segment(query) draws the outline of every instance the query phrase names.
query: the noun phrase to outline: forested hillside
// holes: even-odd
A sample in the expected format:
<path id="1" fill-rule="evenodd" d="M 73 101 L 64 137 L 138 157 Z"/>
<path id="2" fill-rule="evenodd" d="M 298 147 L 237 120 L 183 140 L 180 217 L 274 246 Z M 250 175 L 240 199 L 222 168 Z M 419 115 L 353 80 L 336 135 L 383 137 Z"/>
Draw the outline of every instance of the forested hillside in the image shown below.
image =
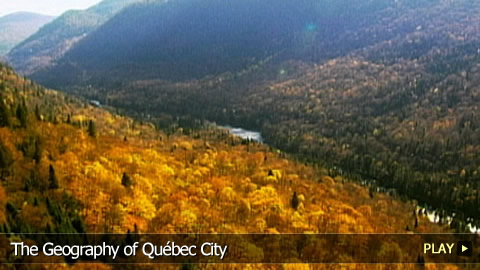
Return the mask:
<path id="1" fill-rule="evenodd" d="M 76 43 L 116 14 L 125 7 L 141 0 L 106 0 L 86 10 L 72 10 L 66 12 L 48 24 L 43 27 L 37 32 L 24 36 L 24 41 L 17 45 L 10 51 L 6 57 L 9 63 L 19 72 L 23 74 L 31 74 L 54 64 L 55 60 L 63 56 Z"/>
<path id="2" fill-rule="evenodd" d="M 110 61 L 95 61 L 102 58 L 93 57 L 83 61 L 93 68 L 91 73 L 80 65 L 70 69 L 68 65 L 58 66 L 70 71 L 59 77 L 60 69 L 37 75 L 40 81 L 129 110 L 133 114 L 156 118 L 160 126 L 167 126 L 181 115 L 184 126 L 192 126 L 192 119 L 206 119 L 222 123 L 256 129 L 262 132 L 268 143 L 311 162 L 322 164 L 342 176 L 368 183 L 374 187 L 394 188 L 398 193 L 437 209 L 445 216 L 455 212 L 461 222 L 455 223 L 462 232 L 466 223 L 479 223 L 479 132 L 478 97 L 480 33 L 476 29 L 480 4 L 473 0 L 456 1 L 397 1 L 386 6 L 372 1 L 364 1 L 359 4 L 350 3 L 355 9 L 348 9 L 353 14 L 370 14 L 358 20 L 360 27 L 332 28 L 324 22 L 306 24 L 305 32 L 313 35 L 314 44 L 301 54 L 291 48 L 305 48 L 296 44 L 298 31 L 289 32 L 294 38 L 285 49 L 255 62 L 215 76 L 207 76 L 200 79 L 178 81 L 178 77 L 169 77 L 168 72 L 154 66 L 146 78 L 130 71 L 138 66 L 101 51 Z M 94 49 L 84 54 L 87 44 L 111 44 L 104 40 L 90 40 L 78 47 L 78 55 L 95 55 Z M 181 57 L 172 62 L 172 72 L 178 67 L 182 73 L 191 71 Z M 337 10 L 332 2 L 324 5 L 341 17 L 343 10 Z M 334 36 L 325 36 L 320 29 L 333 29 Z M 94 65 L 101 67 L 106 63 L 113 69 L 95 70 Z M 205 52 L 195 50 L 196 43 L 191 42 L 192 54 Z M 127 45 L 136 48 L 135 39 Z M 224 68 L 230 62 L 219 61 Z M 121 59 L 139 59 L 130 56 Z M 367 6 L 370 13 L 362 12 Z M 175 115 L 169 119 L 166 114 Z"/>
<path id="3" fill-rule="evenodd" d="M 345 0 L 339 1 L 319 1 L 307 0 L 293 1 L 283 0 L 277 1 L 269 0 L 265 1 L 251 0 L 244 1 L 196 0 L 180 0 L 163 3 L 154 1 L 128 7 L 77 44 L 51 68 L 33 74 L 33 78 L 53 86 L 62 86 L 80 84 L 86 85 L 91 84 L 105 86 L 115 81 L 147 79 L 158 79 L 170 81 L 190 80 L 227 73 L 235 73 L 273 57 L 278 60 L 293 59 L 301 59 L 305 61 L 320 61 L 343 55 L 357 49 L 390 39 L 396 35 L 411 31 L 412 27 L 409 22 L 403 22 L 398 26 L 394 26 L 391 32 L 379 31 L 367 38 L 356 34 L 377 26 L 379 20 L 386 20 L 392 23 L 402 12 L 411 12 L 416 8 L 430 7 L 434 1 L 403 1 L 396 3 L 382 0 L 362 1 Z M 66 69 L 70 72 L 58 72 Z"/>
<path id="4" fill-rule="evenodd" d="M 44 15 L 25 12 L 19 12 L 11 14 L 0 17 L 0 56 L 4 56 L 6 54 L 16 45 L 37 31 L 40 27 L 54 19 L 54 17 Z"/>
<path id="5" fill-rule="evenodd" d="M 156 130 L 151 124 L 139 122 L 88 104 L 83 101 L 37 85 L 27 79 L 18 76 L 9 68 L 0 66 L 0 155 L 1 183 L 0 192 L 2 232 L 21 234 L 31 232 L 113 232 L 124 233 L 128 231 L 166 233 L 195 232 L 223 232 L 230 233 L 253 232 L 274 233 L 303 232 L 332 233 L 403 232 L 407 229 L 417 232 L 445 232 L 450 228 L 430 224 L 421 214 L 412 215 L 414 206 L 354 184 L 341 177 L 331 178 L 326 170 L 318 166 L 311 167 L 287 158 L 280 152 L 271 150 L 265 145 L 239 139 L 217 129 L 195 131 L 178 128 L 165 133 Z M 384 249 L 402 253 L 400 248 L 385 245 Z M 2 245 L 3 255 L 11 252 L 7 245 Z M 12 260 L 5 257 L 2 262 Z"/>

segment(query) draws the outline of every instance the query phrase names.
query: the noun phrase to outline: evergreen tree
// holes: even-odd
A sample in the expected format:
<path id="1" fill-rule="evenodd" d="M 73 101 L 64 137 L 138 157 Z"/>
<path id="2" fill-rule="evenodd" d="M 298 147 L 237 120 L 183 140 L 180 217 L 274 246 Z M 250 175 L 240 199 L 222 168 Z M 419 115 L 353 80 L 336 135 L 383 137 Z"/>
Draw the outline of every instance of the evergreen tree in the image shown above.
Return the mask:
<path id="1" fill-rule="evenodd" d="M 11 124 L 10 119 L 10 113 L 6 105 L 0 97 L 0 127 L 10 127 Z"/>
<path id="2" fill-rule="evenodd" d="M 10 152 L 3 143 L 0 142 L 0 179 L 2 179 L 3 180 L 5 173 L 6 170 L 12 165 L 13 161 L 12 155 Z"/>
<path id="3" fill-rule="evenodd" d="M 96 138 L 96 126 L 94 121 L 90 120 L 88 124 L 88 134 L 89 136 L 94 138 L 95 136 Z"/>
<path id="4" fill-rule="evenodd" d="M 296 192 L 294 192 L 291 200 L 291 207 L 295 210 L 297 210 L 299 203 L 298 197 Z"/>
<path id="5" fill-rule="evenodd" d="M 133 184 L 131 178 L 124 172 L 122 176 L 122 180 L 121 181 L 122 185 L 126 187 L 130 187 Z"/>
<path id="6" fill-rule="evenodd" d="M 42 120 L 42 116 L 40 112 L 40 110 L 38 106 L 39 105 L 36 105 L 35 110 L 35 116 L 38 121 L 41 121 Z"/>
<path id="7" fill-rule="evenodd" d="M 41 142 L 40 143 L 39 138 L 36 138 L 34 141 L 34 151 L 32 157 L 33 160 L 38 164 L 40 161 L 42 156 L 43 148 Z"/>
<path id="8" fill-rule="evenodd" d="M 419 254 L 417 257 L 417 264 L 421 265 L 419 266 L 424 266 L 425 262 L 425 260 L 423 255 Z"/>
<path id="9" fill-rule="evenodd" d="M 7 202 L 6 205 L 6 209 L 9 214 L 13 217 L 15 217 L 18 213 L 19 212 L 17 208 L 10 202 Z"/>
<path id="10" fill-rule="evenodd" d="M 49 189 L 55 189 L 59 188 L 58 180 L 55 173 L 54 167 L 51 164 L 49 167 L 49 176 L 48 180 L 49 184 Z"/>
<path id="11" fill-rule="evenodd" d="M 22 189 L 26 192 L 28 192 L 32 191 L 36 181 L 36 174 L 33 172 L 31 172 L 30 177 L 26 178 L 25 177 L 24 184 L 24 189 Z"/>
<path id="12" fill-rule="evenodd" d="M 86 230 L 85 225 L 81 218 L 80 218 L 76 217 L 78 218 L 73 219 L 72 224 L 74 228 L 77 233 L 86 233 Z M 84 242 L 86 242 L 85 240 Z"/>
<path id="13" fill-rule="evenodd" d="M 20 127 L 25 128 L 27 127 L 28 114 L 26 106 L 24 102 L 23 103 L 18 105 L 16 111 L 16 116 L 18 119 L 20 123 Z"/>
<path id="14" fill-rule="evenodd" d="M 54 201 L 56 200 L 50 200 L 49 196 L 48 198 L 47 196 L 46 201 L 47 209 L 50 216 L 54 218 L 56 224 L 60 224 L 63 223 L 64 217 L 64 216 L 60 208 L 56 202 Z"/>

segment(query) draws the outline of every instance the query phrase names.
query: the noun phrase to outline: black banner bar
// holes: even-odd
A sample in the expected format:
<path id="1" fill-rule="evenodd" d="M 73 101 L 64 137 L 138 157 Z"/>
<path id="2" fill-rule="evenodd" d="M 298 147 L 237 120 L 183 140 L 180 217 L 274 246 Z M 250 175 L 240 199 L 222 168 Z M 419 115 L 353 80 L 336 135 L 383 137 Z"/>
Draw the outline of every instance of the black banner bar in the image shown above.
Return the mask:
<path id="1" fill-rule="evenodd" d="M 268 264 L 291 263 L 341 264 L 348 263 L 388 264 L 397 263 L 480 263 L 480 240 L 477 234 L 313 234 L 136 234 L 129 234 L 44 234 L 0 235 L 1 242 L 0 251 L 7 259 L 2 260 L 3 263 L 22 263 L 34 261 L 38 263 L 51 263 L 55 257 L 70 263 L 79 262 L 100 262 L 112 264 L 136 263 L 167 264 L 178 264 L 189 263 L 196 264 L 213 263 L 218 264 L 255 263 Z"/>

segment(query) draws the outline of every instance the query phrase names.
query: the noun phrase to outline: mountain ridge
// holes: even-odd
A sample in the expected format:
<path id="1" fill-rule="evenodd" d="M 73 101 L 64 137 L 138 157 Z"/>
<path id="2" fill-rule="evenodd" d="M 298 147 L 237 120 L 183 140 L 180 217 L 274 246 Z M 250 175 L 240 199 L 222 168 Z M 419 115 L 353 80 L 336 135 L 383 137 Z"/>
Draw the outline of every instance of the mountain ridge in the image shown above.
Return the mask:
<path id="1" fill-rule="evenodd" d="M 37 31 L 40 27 L 54 19 L 55 17 L 31 12 L 16 12 L 9 14 L 0 17 L 0 56 L 6 55 L 12 48 L 32 34 Z"/>
<path id="2" fill-rule="evenodd" d="M 180 81 L 218 75 L 223 72 L 236 72 L 274 55 L 281 55 L 282 59 L 301 59 L 307 61 L 319 61 L 337 56 L 358 48 L 359 41 L 354 43 L 348 32 L 366 27 L 376 18 L 391 9 L 393 4 L 375 0 L 359 3 L 350 0 L 321 2 L 304 0 L 297 2 L 285 1 L 234 1 L 226 2 L 210 0 L 206 2 L 180 0 L 163 3 L 144 3 L 127 8 L 93 32 L 89 37 L 81 41 L 66 55 L 57 61 L 57 66 L 31 75 L 46 84 L 48 74 L 57 74 L 59 70 L 70 70 L 72 76 L 64 78 L 63 83 L 76 83 L 95 84 L 107 77 L 114 79 L 159 79 Z M 428 1 L 418 5 L 423 6 L 436 1 Z M 367 45 L 373 43 L 376 39 L 366 40 Z M 406 5 L 401 5 L 400 9 L 407 9 Z M 381 35 L 378 39 L 382 40 L 386 38 Z M 127 35 L 130 39 L 122 39 Z"/>
<path id="3" fill-rule="evenodd" d="M 64 13 L 19 44 L 14 48 L 10 52 L 6 57 L 7 61 L 18 71 L 24 74 L 29 74 L 47 67 L 53 64 L 59 58 L 69 50 L 72 46 L 110 18 L 123 8 L 134 3 L 141 2 L 142 0 L 105 0 L 85 10 L 71 10 Z"/>

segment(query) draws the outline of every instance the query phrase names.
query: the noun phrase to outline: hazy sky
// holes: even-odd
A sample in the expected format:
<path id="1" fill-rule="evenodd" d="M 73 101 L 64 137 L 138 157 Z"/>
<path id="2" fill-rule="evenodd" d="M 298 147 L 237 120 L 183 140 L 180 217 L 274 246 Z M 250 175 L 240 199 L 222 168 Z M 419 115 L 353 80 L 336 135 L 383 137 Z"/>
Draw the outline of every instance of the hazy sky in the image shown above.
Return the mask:
<path id="1" fill-rule="evenodd" d="M 102 0 L 0 0 L 0 16 L 15 12 L 22 11 L 26 11 L 39 13 L 56 16 L 70 9 L 84 9 L 89 7 L 101 1 Z"/>

